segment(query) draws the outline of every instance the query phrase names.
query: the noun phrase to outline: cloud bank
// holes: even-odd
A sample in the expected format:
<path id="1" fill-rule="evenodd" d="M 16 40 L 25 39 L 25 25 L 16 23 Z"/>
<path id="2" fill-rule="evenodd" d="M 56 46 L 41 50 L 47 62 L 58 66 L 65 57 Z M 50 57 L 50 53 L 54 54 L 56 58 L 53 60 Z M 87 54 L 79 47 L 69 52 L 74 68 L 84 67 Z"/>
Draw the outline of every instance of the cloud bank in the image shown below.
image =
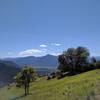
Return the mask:
<path id="1" fill-rule="evenodd" d="M 30 49 L 23 51 L 19 52 L 19 55 L 24 56 L 38 56 L 43 54 L 46 53 L 46 49 L 40 49 L 42 50 L 36 49 Z"/>

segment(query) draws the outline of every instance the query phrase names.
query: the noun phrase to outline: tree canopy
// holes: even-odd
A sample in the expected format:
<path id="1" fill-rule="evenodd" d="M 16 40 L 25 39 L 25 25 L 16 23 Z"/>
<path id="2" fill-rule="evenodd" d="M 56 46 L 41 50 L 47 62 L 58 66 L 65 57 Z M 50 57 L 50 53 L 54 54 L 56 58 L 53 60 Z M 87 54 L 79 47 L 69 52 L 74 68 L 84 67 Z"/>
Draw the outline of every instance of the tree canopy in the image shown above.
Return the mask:
<path id="1" fill-rule="evenodd" d="M 90 54 L 88 49 L 85 47 L 80 47 L 82 46 L 75 48 L 70 48 L 63 52 L 63 54 L 59 55 L 58 60 L 59 64 L 58 68 L 61 72 L 65 72 L 68 71 L 72 73 L 73 74 L 82 72 L 87 70 L 88 68 L 89 62 L 89 58 Z"/>
<path id="2" fill-rule="evenodd" d="M 30 82 L 34 80 L 35 78 L 36 71 L 34 70 L 35 69 L 29 66 L 24 66 L 20 72 L 18 73 L 16 73 L 18 74 L 14 77 L 18 87 L 22 86 L 23 84 L 24 79 L 23 81 L 23 76 L 25 73 L 29 73 L 30 75 L 29 79 L 30 81 Z"/>

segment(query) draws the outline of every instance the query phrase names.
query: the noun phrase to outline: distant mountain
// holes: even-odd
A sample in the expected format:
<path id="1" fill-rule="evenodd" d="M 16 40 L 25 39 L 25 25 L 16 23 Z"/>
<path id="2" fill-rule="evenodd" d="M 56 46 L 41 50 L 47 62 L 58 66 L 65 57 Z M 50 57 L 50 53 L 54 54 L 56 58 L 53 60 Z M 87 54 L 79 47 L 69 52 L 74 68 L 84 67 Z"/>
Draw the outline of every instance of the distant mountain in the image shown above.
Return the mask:
<path id="1" fill-rule="evenodd" d="M 14 63 L 10 61 L 6 61 L 0 60 L 0 87 L 9 82 L 12 82 L 13 80 L 13 78 L 20 69 L 17 67 L 19 66 Z"/>
<path id="2" fill-rule="evenodd" d="M 26 65 L 30 65 L 37 68 L 53 68 L 57 67 L 58 63 L 58 57 L 57 56 L 49 55 L 48 53 L 48 55 L 40 57 L 29 56 L 27 57 L 11 58 L 7 58 L 4 60 L 8 61 L 12 61 L 20 66 Z"/>

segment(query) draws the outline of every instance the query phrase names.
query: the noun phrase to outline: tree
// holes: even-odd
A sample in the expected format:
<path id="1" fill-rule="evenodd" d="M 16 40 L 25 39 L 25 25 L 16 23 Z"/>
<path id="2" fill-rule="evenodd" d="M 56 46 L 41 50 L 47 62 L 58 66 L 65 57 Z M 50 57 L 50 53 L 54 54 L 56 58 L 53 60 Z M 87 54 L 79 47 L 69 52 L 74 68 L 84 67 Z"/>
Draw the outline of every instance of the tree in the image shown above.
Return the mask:
<path id="1" fill-rule="evenodd" d="M 79 48 L 76 48 L 75 53 L 76 57 L 75 60 L 76 66 L 75 64 L 76 68 L 75 67 L 76 71 L 77 72 L 83 72 L 87 70 L 88 69 L 89 61 L 89 56 L 90 54 L 87 48 L 83 47 L 78 47 Z"/>
<path id="2" fill-rule="evenodd" d="M 58 57 L 58 60 L 59 64 L 58 68 L 61 72 L 65 72 L 68 71 L 73 74 L 85 71 L 85 69 L 86 71 L 88 66 L 89 60 L 88 59 L 90 54 L 89 53 L 88 49 L 84 47 L 77 47 L 79 48 L 74 49 L 76 48 L 70 48 L 63 52 L 63 54 Z"/>
<path id="3" fill-rule="evenodd" d="M 71 72 L 74 73 L 75 67 L 75 57 L 76 57 L 75 53 L 76 49 L 72 48 L 69 48 L 66 53 L 66 51 L 63 52 L 66 57 L 66 61 L 68 65 Z"/>
<path id="4" fill-rule="evenodd" d="M 97 61 L 96 64 L 96 68 L 100 69 L 100 61 Z"/>
<path id="5" fill-rule="evenodd" d="M 35 70 L 31 67 L 27 66 L 24 66 L 20 72 L 16 74 L 18 75 L 15 76 L 16 84 L 16 86 L 19 87 L 24 86 L 25 91 L 25 95 L 27 95 L 29 92 L 29 86 L 30 82 L 32 82 L 34 78 L 35 74 Z"/>
<path id="6" fill-rule="evenodd" d="M 97 64 L 96 66 L 97 62 L 97 61 L 95 57 L 92 57 L 91 60 L 90 66 L 90 70 L 95 69 L 97 68 Z"/>
<path id="7" fill-rule="evenodd" d="M 96 63 L 97 61 L 95 57 L 92 57 L 91 59 L 91 63 Z"/>
<path id="8" fill-rule="evenodd" d="M 94 58 L 93 56 L 91 59 L 91 65 L 93 68 L 94 69 L 100 69 L 100 60 L 96 60 L 95 56 Z"/>
<path id="9" fill-rule="evenodd" d="M 66 60 L 66 56 L 63 54 L 61 55 L 59 55 L 58 60 L 59 64 L 58 69 L 62 72 L 68 71 L 69 69 L 69 68 L 68 64 Z"/>

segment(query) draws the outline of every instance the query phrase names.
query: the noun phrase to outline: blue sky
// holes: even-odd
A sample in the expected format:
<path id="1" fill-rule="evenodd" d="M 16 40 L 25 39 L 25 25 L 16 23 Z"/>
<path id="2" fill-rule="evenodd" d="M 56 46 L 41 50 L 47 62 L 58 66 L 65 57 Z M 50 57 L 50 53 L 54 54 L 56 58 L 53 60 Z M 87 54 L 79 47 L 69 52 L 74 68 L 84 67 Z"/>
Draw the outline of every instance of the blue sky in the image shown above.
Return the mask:
<path id="1" fill-rule="evenodd" d="M 29 56 L 33 55 L 34 56 L 41 56 L 47 54 L 52 54 L 56 55 L 60 53 L 70 47 L 84 46 L 88 48 L 90 50 L 91 54 L 95 56 L 100 55 L 100 48 L 99 44 L 100 40 L 100 0 L 0 0 L 0 58 L 9 57 Z"/>

